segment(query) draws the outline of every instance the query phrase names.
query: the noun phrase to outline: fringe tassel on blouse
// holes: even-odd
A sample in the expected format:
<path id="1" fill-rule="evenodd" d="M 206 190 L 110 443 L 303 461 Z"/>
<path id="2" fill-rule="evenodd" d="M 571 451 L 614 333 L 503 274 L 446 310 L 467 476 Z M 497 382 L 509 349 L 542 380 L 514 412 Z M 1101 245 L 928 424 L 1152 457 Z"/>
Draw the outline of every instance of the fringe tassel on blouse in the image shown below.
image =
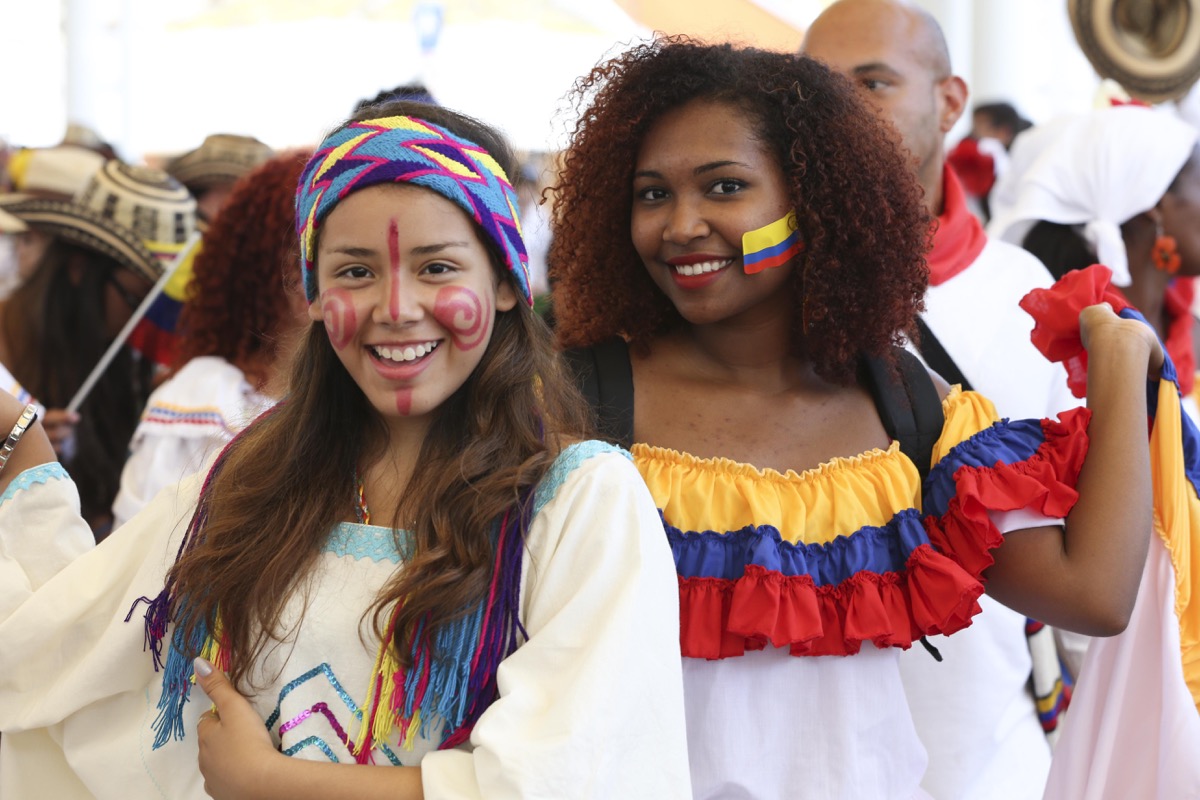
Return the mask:
<path id="1" fill-rule="evenodd" d="M 519 619 L 521 573 L 525 536 L 531 516 L 533 489 L 525 491 L 514 508 L 506 513 L 495 531 L 495 563 L 487 597 L 474 612 L 430 632 L 424 620 L 416 626 L 410 647 L 412 668 L 405 673 L 393 652 L 395 616 L 379 650 L 358 736 L 350 747 L 357 763 L 370 763 L 375 742 L 388 741 L 394 728 L 399 728 L 402 747 L 411 751 L 418 735 L 428 736 L 436 720 L 445 721 L 439 749 L 452 748 L 467 740 L 477 719 L 496 697 L 496 672 L 501 661 L 517 649 L 521 637 L 528 637 Z M 125 621 L 129 621 L 140 603 L 145 603 L 145 647 L 152 652 L 155 669 L 163 672 L 163 685 L 153 726 L 156 750 L 172 739 L 184 740 L 183 710 L 195 679 L 192 659 L 184 654 L 198 653 L 224 672 L 229 670 L 231 658 L 217 619 L 214 636 L 204 621 L 198 621 L 186 642 L 180 626 L 174 627 L 164 664 L 161 647 L 171 622 L 177 623 L 186 613 L 187 599 L 174 597 L 174 581 L 170 577 L 156 598 L 140 597 L 132 605 Z M 215 461 L 201 489 L 197 508 L 181 543 L 175 561 L 202 539 L 209 506 L 209 489 L 228 452 L 231 442 Z"/>
<path id="2" fill-rule="evenodd" d="M 228 650 L 219 646 L 210 636 L 207 624 L 198 620 L 188 640 L 184 640 L 182 628 L 177 626 L 171 636 L 165 665 L 162 656 L 162 646 L 170 623 L 179 621 L 181 609 L 187 602 L 176 597 L 174 579 L 169 575 L 162 590 L 154 599 L 143 596 L 134 601 L 125 619 L 128 623 L 141 602 L 148 606 L 144 615 L 145 633 L 145 649 L 151 650 L 155 671 L 163 671 L 162 691 L 157 705 L 158 713 L 151 727 L 156 733 L 153 748 L 158 749 L 171 739 L 184 740 L 183 707 L 188 702 L 194 681 L 193 662 L 185 653 L 199 653 L 224 670 L 228 670 Z M 201 488 L 197 507 L 181 542 L 175 561 L 193 548 L 202 537 L 208 513 L 211 485 L 237 437 L 222 450 L 211 468 Z"/>
<path id="3" fill-rule="evenodd" d="M 528 492 L 516 509 L 505 513 L 496 533 L 496 560 L 487 597 L 473 612 L 431 631 L 426 618 L 417 623 L 410 646 L 412 668 L 403 671 L 392 653 L 397 616 L 392 615 L 391 625 L 380 647 L 358 737 L 353 744 L 354 759 L 361 764 L 369 763 L 374 742 L 390 740 L 393 729 L 399 729 L 401 746 L 411 751 L 418 736 L 430 736 L 435 722 L 444 721 L 440 751 L 466 742 L 480 716 L 496 696 L 496 672 L 504 658 L 516 651 L 520 636 L 528 636 L 517 616 L 521 601 L 521 564 L 524 548 L 524 533 L 528 528 L 532 494 Z"/>
<path id="4" fill-rule="evenodd" d="M 495 564 L 487 598 L 474 612 L 430 631 L 426 619 L 417 624 L 410 647 L 412 668 L 404 672 L 393 654 L 395 614 L 379 650 L 362 723 L 352 751 L 357 763 L 370 763 L 374 743 L 390 740 L 393 730 L 398 730 L 401 747 L 412 751 L 417 736 L 428 737 L 438 719 L 444 722 L 439 749 L 449 749 L 467 740 L 476 721 L 496 696 L 496 672 L 501 661 L 516 650 L 526 632 L 518 619 L 524 536 L 528 526 L 531 496 L 528 492 L 515 511 L 507 511 L 498 528 L 495 546 Z"/>

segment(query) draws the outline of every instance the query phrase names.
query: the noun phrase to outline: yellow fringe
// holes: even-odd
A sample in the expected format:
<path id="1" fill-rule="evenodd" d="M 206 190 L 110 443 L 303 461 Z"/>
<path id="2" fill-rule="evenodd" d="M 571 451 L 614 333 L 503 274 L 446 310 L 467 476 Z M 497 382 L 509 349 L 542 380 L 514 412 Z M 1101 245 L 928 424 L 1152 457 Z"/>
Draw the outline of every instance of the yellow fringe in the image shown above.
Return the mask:
<path id="1" fill-rule="evenodd" d="M 214 625 L 214 629 L 205 640 L 199 655 L 223 672 L 229 672 L 228 654 L 220 644 L 223 633 L 223 627 L 218 613 Z M 195 684 L 195 677 L 194 672 L 190 681 Z"/>
<path id="2" fill-rule="evenodd" d="M 390 639 L 385 637 L 381 642 L 371 677 L 371 681 L 367 697 L 362 709 L 363 718 L 355 740 L 355 755 L 362 753 L 366 747 L 368 731 L 374 742 L 385 742 L 390 738 L 394 725 L 394 713 L 392 709 L 392 701 L 395 690 L 395 683 L 393 677 L 399 671 L 399 665 L 392 651 Z M 378 708 L 374 720 L 368 718 L 372 708 Z"/>
<path id="3" fill-rule="evenodd" d="M 420 710 L 415 710 L 412 719 L 408 721 L 406 730 L 402 742 L 403 749 L 410 751 L 414 750 L 415 741 L 420 725 Z"/>

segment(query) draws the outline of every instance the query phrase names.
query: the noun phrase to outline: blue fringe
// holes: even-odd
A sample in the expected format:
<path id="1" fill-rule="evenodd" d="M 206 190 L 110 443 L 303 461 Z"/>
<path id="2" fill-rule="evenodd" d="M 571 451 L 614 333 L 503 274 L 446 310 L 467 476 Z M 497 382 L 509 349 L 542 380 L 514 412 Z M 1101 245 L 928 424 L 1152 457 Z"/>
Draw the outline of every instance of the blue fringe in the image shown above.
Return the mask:
<path id="1" fill-rule="evenodd" d="M 183 711 L 185 704 L 189 701 L 193 683 L 193 661 L 183 653 L 200 653 L 208 636 L 207 626 L 199 622 L 188 641 L 184 642 L 181 627 L 173 633 L 163 676 L 162 691 L 157 706 L 159 712 L 151 727 L 156 733 L 152 749 L 159 749 L 171 739 L 182 741 L 185 737 L 185 728 L 183 724 Z"/>

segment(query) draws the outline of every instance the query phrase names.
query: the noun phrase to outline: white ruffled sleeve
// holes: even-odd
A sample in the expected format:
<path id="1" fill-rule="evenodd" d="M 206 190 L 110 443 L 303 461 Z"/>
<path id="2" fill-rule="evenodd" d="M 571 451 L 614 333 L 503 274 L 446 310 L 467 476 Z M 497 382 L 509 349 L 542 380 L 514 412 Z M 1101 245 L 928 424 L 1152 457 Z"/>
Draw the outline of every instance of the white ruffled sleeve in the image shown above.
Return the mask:
<path id="1" fill-rule="evenodd" d="M 96 547 L 86 523 L 78 516 L 78 500 L 73 483 L 64 475 L 57 477 L 50 471 L 45 480 L 20 489 L 0 504 L 0 592 L 0 642 L 0 730 L 25 730 L 55 724 L 91 703 L 125 691 L 144 690 L 153 673 L 151 655 L 143 650 L 142 607 L 124 622 L 133 602 L 141 595 L 154 596 L 162 587 L 166 570 L 172 564 L 198 490 L 198 480 L 182 486 L 180 494 L 164 491 L 138 518 Z M 18 476 L 18 483 L 35 469 Z"/>
<path id="2" fill-rule="evenodd" d="M 80 515 L 80 502 L 75 485 L 58 462 L 50 462 L 26 470 L 16 476 L 0 497 L 0 621 L 6 620 L 24 600 L 72 561 L 95 546 L 93 533 Z"/>
<path id="3" fill-rule="evenodd" d="M 522 615 L 529 639 L 498 668 L 499 697 L 480 717 L 467 748 L 428 753 L 420 765 L 427 800 L 446 798 L 691 798 L 682 689 L 677 581 L 673 561 L 655 505 L 639 473 L 625 456 L 597 443 L 582 443 L 559 458 L 586 453 L 536 515 L 527 542 L 529 554 L 522 589 Z"/>

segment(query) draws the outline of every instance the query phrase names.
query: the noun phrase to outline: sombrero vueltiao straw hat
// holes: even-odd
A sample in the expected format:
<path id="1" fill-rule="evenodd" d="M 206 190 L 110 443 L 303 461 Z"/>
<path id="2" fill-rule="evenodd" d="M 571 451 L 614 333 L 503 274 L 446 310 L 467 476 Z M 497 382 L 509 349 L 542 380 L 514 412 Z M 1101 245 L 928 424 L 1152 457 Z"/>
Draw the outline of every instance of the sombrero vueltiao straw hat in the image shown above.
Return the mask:
<path id="1" fill-rule="evenodd" d="M 0 234 L 10 234 L 19 233 L 27 230 L 27 226 L 19 218 L 12 215 L 4 210 L 2 205 L 0 205 Z"/>
<path id="2" fill-rule="evenodd" d="M 82 190 L 105 162 L 104 157 L 92 151 L 76 146 L 58 146 L 49 148 L 21 149 L 11 155 L 5 169 L 6 175 L 14 190 L 10 193 L 0 194 L 0 233 L 8 234 L 19 233 L 27 229 L 26 224 L 19 218 L 3 210 L 5 204 L 25 199 L 37 198 L 69 201 Z"/>
<path id="3" fill-rule="evenodd" d="M 207 137 L 199 147 L 176 158 L 167 164 L 166 171 L 196 195 L 214 186 L 232 183 L 271 157 L 274 153 L 269 146 L 253 137 L 231 134 L 212 134 Z"/>
<path id="4" fill-rule="evenodd" d="M 96 152 L 72 145 L 60 145 L 54 147 L 21 149 L 12 154 L 7 165 L 7 173 L 15 193 L 55 199 L 69 200 L 79 193 L 103 165 L 106 159 Z"/>
<path id="5" fill-rule="evenodd" d="M 1075 36 L 1085 55 L 1101 77 L 1113 79 L 1133 97 L 1149 103 L 1156 103 L 1183 97 L 1200 76 L 1200 0 L 1068 0 L 1068 10 Z"/>
<path id="6" fill-rule="evenodd" d="M 104 163 L 74 200 L 60 200 L 21 195 L 0 196 L 0 211 L 18 219 L 27 226 L 113 258 L 153 283 L 163 273 L 163 262 L 175 256 L 196 228 L 196 202 L 181 184 L 160 170 L 126 165 L 114 159 Z"/>

